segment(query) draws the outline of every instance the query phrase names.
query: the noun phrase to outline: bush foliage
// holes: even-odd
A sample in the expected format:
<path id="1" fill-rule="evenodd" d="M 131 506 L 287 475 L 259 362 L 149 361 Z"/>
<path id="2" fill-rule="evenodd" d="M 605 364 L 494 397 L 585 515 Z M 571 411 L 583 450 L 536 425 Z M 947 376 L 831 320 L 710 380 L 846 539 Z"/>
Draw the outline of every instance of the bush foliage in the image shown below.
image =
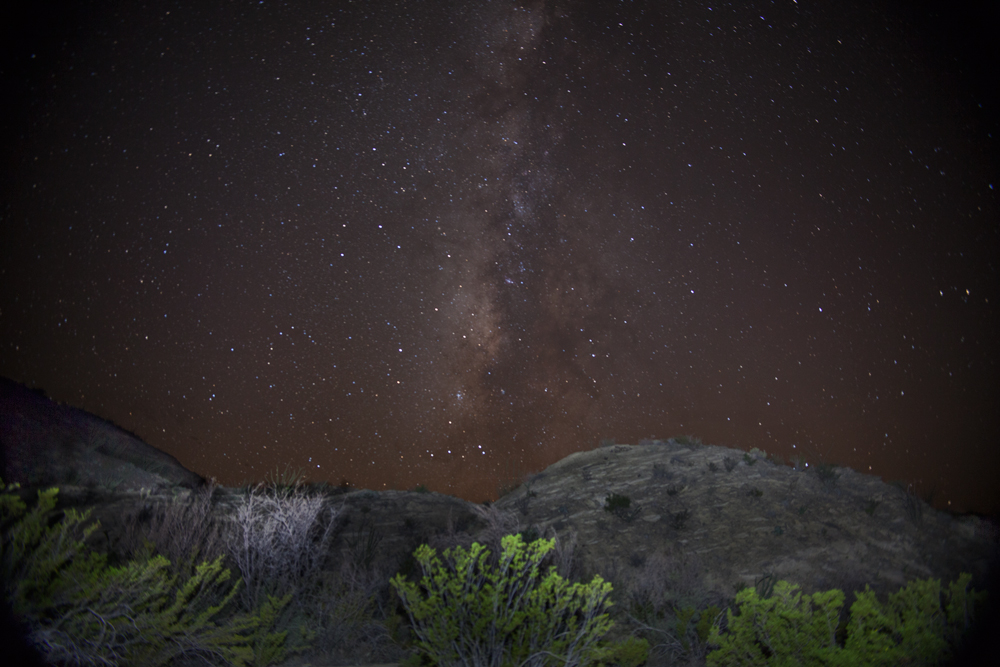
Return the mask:
<path id="1" fill-rule="evenodd" d="M 419 546 L 414 555 L 424 574 L 418 584 L 397 575 L 391 582 L 402 601 L 413 627 L 418 652 L 440 666 L 512 667 L 533 666 L 583 667 L 609 659 L 616 652 L 635 661 L 636 646 L 600 647 L 597 642 L 612 626 L 607 610 L 610 605 L 611 584 L 596 576 L 590 584 L 570 584 L 556 573 L 555 566 L 550 567 L 548 575 L 539 583 L 539 563 L 554 546 L 554 540 L 538 540 L 526 546 L 519 535 L 508 535 L 502 539 L 502 553 L 495 568 L 488 565 L 489 552 L 476 542 L 466 552 L 461 546 L 444 552 L 446 565 L 428 545 Z"/>
<path id="2" fill-rule="evenodd" d="M 727 609 L 727 630 L 723 631 L 718 624 L 712 627 L 708 643 L 718 647 L 706 657 L 708 666 L 764 665 L 811 666 L 827 665 L 848 666 L 936 665 L 950 658 L 952 649 L 969 629 L 977 609 L 986 596 L 970 589 L 971 575 L 963 574 L 949 586 L 942 600 L 940 580 L 915 581 L 880 603 L 871 588 L 857 594 L 850 611 L 850 618 L 843 630 L 847 638 L 840 643 L 840 614 L 845 595 L 838 589 L 806 595 L 800 593 L 797 586 L 782 580 L 776 584 L 770 597 L 760 597 L 756 588 L 746 588 L 737 595 L 738 614 Z"/>
<path id="3" fill-rule="evenodd" d="M 150 556 L 115 567 L 108 566 L 106 555 L 89 551 L 83 542 L 99 525 L 82 526 L 90 515 L 70 509 L 54 525 L 48 520 L 56 504 L 58 488 L 38 492 L 38 502 L 30 512 L 10 486 L 0 497 L 0 521 L 4 529 L 0 549 L 4 593 L 16 618 L 30 629 L 28 639 L 52 663 L 72 664 L 156 666 L 185 655 L 236 665 L 262 664 L 260 658 L 280 656 L 284 634 L 269 632 L 268 622 L 289 600 L 269 598 L 255 613 L 236 615 L 226 611 L 242 582 L 230 583 L 230 571 L 222 567 L 222 558 L 196 566 L 193 575 L 180 585 L 170 573 L 170 562 L 162 556 Z"/>

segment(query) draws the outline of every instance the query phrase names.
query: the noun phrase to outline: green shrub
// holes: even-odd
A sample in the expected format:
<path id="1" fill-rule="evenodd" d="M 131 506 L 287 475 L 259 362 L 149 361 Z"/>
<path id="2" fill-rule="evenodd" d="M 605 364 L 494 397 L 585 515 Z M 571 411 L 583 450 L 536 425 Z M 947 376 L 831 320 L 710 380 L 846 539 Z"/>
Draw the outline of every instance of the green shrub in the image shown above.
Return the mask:
<path id="1" fill-rule="evenodd" d="M 237 665 L 264 664 L 257 656 L 281 656 L 280 647 L 285 637 L 269 634 L 266 620 L 289 601 L 270 598 L 258 613 L 231 617 L 221 623 L 217 618 L 230 603 L 241 582 L 229 586 L 230 571 L 222 568 L 222 557 L 196 567 L 192 576 L 180 587 L 169 573 L 170 562 L 162 556 L 152 556 L 109 568 L 105 554 L 88 551 L 83 542 L 98 527 L 97 523 L 81 529 L 89 514 L 69 509 L 59 521 L 50 525 L 49 516 L 55 506 L 58 488 L 38 492 L 38 504 L 28 513 L 24 502 L 11 493 L 0 494 L 0 521 L 4 529 L 0 549 L 4 593 L 16 617 L 30 628 L 29 639 L 51 663 L 96 664 L 163 665 L 182 655 L 196 655 Z"/>
<path id="2" fill-rule="evenodd" d="M 709 637 L 709 644 L 719 647 L 707 656 L 707 666 L 754 665 L 874 665 L 937 665 L 951 656 L 951 645 L 957 644 L 970 627 L 978 605 L 985 599 L 985 594 L 970 590 L 971 575 L 963 574 L 949 588 L 942 603 L 940 580 L 915 581 L 889 597 L 886 604 L 881 604 L 870 589 L 857 593 L 846 627 L 846 640 L 842 645 L 837 638 L 844 595 L 838 589 L 802 596 L 796 586 L 782 580 L 776 584 L 771 598 L 760 597 L 756 588 L 745 588 L 737 596 L 738 613 L 727 610 L 727 631 L 714 624 Z"/>
<path id="3" fill-rule="evenodd" d="M 415 635 L 418 654 L 443 667 L 457 664 L 510 667 L 551 665 L 555 667 L 582 667 L 607 660 L 615 648 L 598 646 L 598 641 L 613 625 L 607 612 L 612 586 L 596 576 L 590 584 L 569 584 L 550 567 L 548 575 L 539 583 L 539 564 L 554 547 L 554 540 L 539 540 L 525 546 L 519 535 L 508 535 L 501 540 L 502 552 L 495 568 L 488 565 L 489 552 L 476 542 L 467 551 L 461 547 L 443 552 L 448 565 L 442 564 L 434 549 L 425 544 L 418 547 L 414 555 L 424 574 L 419 583 L 410 582 L 398 574 L 391 581 L 407 612 Z"/>
<path id="4" fill-rule="evenodd" d="M 683 607 L 677 607 L 674 611 L 675 618 L 673 631 L 680 644 L 683 654 L 690 655 L 696 644 L 704 645 L 708 640 L 713 624 L 720 613 L 720 609 L 714 605 L 700 611 L 695 607 L 688 605 Z"/>
<path id="5" fill-rule="evenodd" d="M 650 649 L 648 640 L 630 636 L 622 640 L 604 645 L 605 654 L 599 665 L 614 665 L 618 667 L 638 667 L 647 661 Z"/>
<path id="6" fill-rule="evenodd" d="M 949 584 L 943 600 L 940 580 L 932 579 L 914 581 L 896 593 L 889 596 L 887 604 L 881 605 L 870 588 L 856 594 L 857 600 L 852 606 L 845 649 L 861 656 L 877 656 L 878 660 L 871 659 L 870 664 L 887 665 L 901 664 L 903 660 L 916 658 L 918 664 L 935 664 L 950 657 L 952 646 L 958 645 L 969 630 L 977 613 L 985 602 L 987 594 L 970 589 L 971 575 L 963 572 L 956 581 Z"/>
<path id="7" fill-rule="evenodd" d="M 843 603 L 843 593 L 838 590 L 802 597 L 795 586 L 781 580 L 775 586 L 773 595 L 767 599 L 759 597 L 755 588 L 745 588 L 735 597 L 740 613 L 736 615 L 727 609 L 728 630 L 723 636 L 718 625 L 713 626 L 707 643 L 720 647 L 707 655 L 707 665 L 809 665 L 825 665 L 837 647 L 835 634 L 839 621 L 839 611 Z"/>

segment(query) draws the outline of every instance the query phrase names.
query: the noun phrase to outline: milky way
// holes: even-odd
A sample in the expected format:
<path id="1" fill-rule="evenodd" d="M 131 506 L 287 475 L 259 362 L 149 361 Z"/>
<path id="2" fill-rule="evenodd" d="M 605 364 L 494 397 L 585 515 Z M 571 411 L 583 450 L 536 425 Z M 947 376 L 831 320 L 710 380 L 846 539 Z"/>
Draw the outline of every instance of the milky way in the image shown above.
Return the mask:
<path id="1" fill-rule="evenodd" d="M 956 510 L 997 508 L 997 273 L 998 229 L 995 90 L 969 64 L 989 64 L 973 26 L 926 7 L 791 1 L 753 4 L 564 2 L 298 3 L 247 2 L 45 11 L 10 38 L 4 84 L 20 100 L 9 122 L 0 253 L 0 373 L 121 424 L 201 473 L 235 485 L 288 465 L 311 478 L 378 489 L 427 487 L 478 501 L 492 496 L 513 470 L 532 471 L 610 438 L 622 443 L 689 433 L 711 443 L 838 463 L 910 484 Z"/>

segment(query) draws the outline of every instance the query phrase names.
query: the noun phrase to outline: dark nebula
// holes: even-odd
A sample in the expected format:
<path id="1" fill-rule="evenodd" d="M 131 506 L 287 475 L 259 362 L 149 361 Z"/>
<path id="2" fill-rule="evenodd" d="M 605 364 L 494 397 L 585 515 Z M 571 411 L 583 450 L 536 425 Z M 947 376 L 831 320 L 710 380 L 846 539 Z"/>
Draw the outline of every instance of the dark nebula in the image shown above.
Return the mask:
<path id="1" fill-rule="evenodd" d="M 319 480 L 377 489 L 427 487 L 477 501 L 496 496 L 498 482 L 599 444 L 691 433 L 707 442 L 839 464 L 909 484 L 955 512 L 999 510 L 997 329 L 998 200 L 995 9 L 977 6 L 778 0 L 774 2 L 265 2 L 34 5 L 28 21 L 6 20 L 3 83 L 8 103 L 0 244 L 0 373 L 121 424 L 202 474 L 233 485 L 288 466 Z"/>

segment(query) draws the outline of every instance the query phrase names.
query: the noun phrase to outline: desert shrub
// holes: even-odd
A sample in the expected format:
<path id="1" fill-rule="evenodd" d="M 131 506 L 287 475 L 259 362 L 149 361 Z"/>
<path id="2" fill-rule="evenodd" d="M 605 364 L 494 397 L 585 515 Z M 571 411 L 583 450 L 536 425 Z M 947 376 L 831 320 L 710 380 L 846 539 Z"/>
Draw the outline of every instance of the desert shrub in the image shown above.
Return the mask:
<path id="1" fill-rule="evenodd" d="M 903 497 L 903 504 L 905 513 L 910 520 L 916 525 L 921 525 L 923 517 L 924 504 L 915 491 L 913 485 L 906 485 Z"/>
<path id="2" fill-rule="evenodd" d="M 679 445 L 694 449 L 703 446 L 702 442 L 698 437 L 687 435 L 683 435 L 670 438 L 671 441 Z"/>
<path id="3" fill-rule="evenodd" d="M 868 499 L 865 505 L 864 509 L 866 513 L 870 516 L 874 516 L 875 511 L 882 502 L 881 498 L 872 497 Z"/>
<path id="4" fill-rule="evenodd" d="M 653 467 L 652 476 L 653 480 L 668 480 L 672 478 L 672 475 L 665 465 L 658 463 L 654 463 Z"/>
<path id="5" fill-rule="evenodd" d="M 391 571 L 385 563 L 377 562 L 370 569 L 350 561 L 342 564 L 339 574 L 325 571 L 317 586 L 315 604 L 311 606 L 307 619 L 310 630 L 312 646 L 334 664 L 377 664 L 399 662 L 405 637 L 399 626 L 399 617 L 395 613 L 396 597 L 388 582 Z"/>
<path id="6" fill-rule="evenodd" d="M 733 469 L 735 469 L 739 462 L 734 458 L 728 456 L 723 459 L 724 466 L 727 472 L 732 472 Z"/>
<path id="7" fill-rule="evenodd" d="M 825 484 L 834 485 L 839 477 L 839 474 L 835 472 L 835 465 L 833 464 L 820 462 L 815 465 L 815 470 L 818 478 Z"/>
<path id="8" fill-rule="evenodd" d="M 542 666 L 573 667 L 601 663 L 613 650 L 598 646 L 598 640 L 613 626 L 607 614 L 611 585 L 598 576 L 589 584 L 569 584 L 550 567 L 548 575 L 539 583 L 539 564 L 554 545 L 553 540 L 540 540 L 526 546 L 518 535 L 510 535 L 502 539 L 503 551 L 495 568 L 487 564 L 488 553 L 481 544 L 474 543 L 469 550 L 457 547 L 444 553 L 445 564 L 428 545 L 421 545 L 414 554 L 424 574 L 418 584 L 411 582 L 398 575 L 390 581 L 404 605 L 416 638 L 416 651 L 441 667 L 461 664 L 487 667 Z"/>
<path id="9" fill-rule="evenodd" d="M 529 526 L 528 528 L 517 533 L 525 544 L 530 544 L 538 540 L 540 537 L 538 530 L 536 526 Z"/>
<path id="10" fill-rule="evenodd" d="M 530 490 L 530 483 L 525 483 L 526 490 L 524 495 L 519 498 L 514 504 L 521 513 L 522 515 L 527 516 L 530 509 L 530 502 L 531 498 L 536 497 L 536 493 Z"/>
<path id="11" fill-rule="evenodd" d="M 641 506 L 631 507 L 631 500 L 628 496 L 612 493 L 607 496 L 605 500 L 604 510 L 613 514 L 624 522 L 629 523 L 636 518 L 641 511 Z"/>
<path id="12" fill-rule="evenodd" d="M 675 640 L 675 646 L 674 657 L 680 659 L 703 658 L 707 648 L 707 642 L 713 625 L 716 621 L 720 613 L 719 607 L 713 605 L 701 610 L 691 606 L 674 609 L 672 633 Z"/>
<path id="13" fill-rule="evenodd" d="M 49 517 L 55 506 L 58 488 L 38 492 L 38 502 L 29 513 L 23 500 L 10 493 L 0 494 L 0 520 L 4 527 L 0 548 L 4 593 L 17 619 L 29 628 L 28 638 L 52 664 L 163 665 L 181 656 L 199 656 L 207 660 L 223 660 L 233 665 L 267 664 L 256 657 L 283 658 L 284 634 L 270 632 L 270 618 L 289 601 L 270 598 L 253 613 L 234 616 L 227 611 L 240 583 L 229 585 L 230 571 L 222 567 L 222 557 L 198 565 L 183 586 L 169 572 L 170 562 L 161 555 L 131 561 L 119 567 L 109 567 L 105 555 L 87 550 L 84 541 L 99 525 L 82 526 L 90 514 L 67 510 L 59 521 L 51 524 Z"/>
<path id="14" fill-rule="evenodd" d="M 293 468 L 287 463 L 283 470 L 280 466 L 278 466 L 267 474 L 264 481 L 265 486 L 275 489 L 294 489 L 305 485 L 305 468 Z"/>
<path id="15" fill-rule="evenodd" d="M 618 667 L 639 667 L 647 662 L 650 649 L 649 644 L 646 639 L 629 636 L 622 640 L 604 645 L 605 654 L 600 663 L 604 665 L 614 665 Z"/>
<path id="16" fill-rule="evenodd" d="M 799 594 L 797 586 L 781 580 L 774 587 L 774 594 L 769 598 L 762 598 L 754 588 L 746 588 L 737 595 L 738 614 L 727 609 L 727 628 L 724 632 L 718 623 L 712 629 L 708 642 L 718 648 L 708 655 L 707 665 L 886 665 L 936 665 L 951 657 L 952 649 L 968 631 L 985 594 L 970 590 L 971 575 L 963 574 L 948 589 L 942 600 L 940 580 L 913 581 L 881 604 L 870 588 L 857 594 L 844 630 L 846 638 L 842 644 L 837 634 L 845 595 L 838 589 L 806 595 Z"/>
<path id="17" fill-rule="evenodd" d="M 518 533 L 520 529 L 520 522 L 515 513 L 503 511 L 494 505 L 487 507 L 474 506 L 473 509 L 481 520 L 485 521 L 487 526 L 484 538 L 486 548 L 493 554 L 490 565 L 495 565 L 502 550 L 502 539 L 510 534 Z"/>
<path id="18" fill-rule="evenodd" d="M 353 536 L 346 539 L 351 555 L 352 561 L 367 570 L 371 570 L 378 552 L 378 548 L 384 536 L 374 523 L 364 516 L 360 525 Z"/>
<path id="19" fill-rule="evenodd" d="M 753 466 L 758 460 L 749 453 L 744 453 L 743 457 L 745 462 L 749 466 Z"/>
<path id="20" fill-rule="evenodd" d="M 714 596 L 705 590 L 700 581 L 700 565 L 697 559 L 679 549 L 673 552 L 657 553 L 648 556 L 642 568 L 634 573 L 621 588 L 625 593 L 620 606 L 623 624 L 629 626 L 649 642 L 651 655 L 670 664 L 691 663 L 696 664 L 702 660 L 707 649 L 706 642 L 710 628 L 719 612 Z"/>
<path id="21" fill-rule="evenodd" d="M 242 575 L 245 586 L 242 595 L 243 607 L 250 609 L 259 607 L 268 595 L 284 595 L 290 592 L 297 604 L 307 594 L 323 566 L 339 513 L 338 509 L 328 508 L 324 497 L 307 495 L 301 487 L 257 487 L 250 490 L 237 509 L 228 543 L 229 553 Z"/>
<path id="22" fill-rule="evenodd" d="M 509 460 L 500 476 L 497 487 L 497 499 L 504 497 L 521 486 L 528 473 L 519 466 L 517 462 L 513 460 Z"/>
<path id="23" fill-rule="evenodd" d="M 226 546 L 222 533 L 222 525 L 212 516 L 212 497 L 217 486 L 214 481 L 192 492 L 186 500 L 175 499 L 171 502 L 158 504 L 132 511 L 125 516 L 125 527 L 122 547 L 127 557 L 141 557 L 151 550 L 166 557 L 176 570 L 189 574 L 197 560 L 213 560 L 226 552 Z"/>
<path id="24" fill-rule="evenodd" d="M 774 573 L 767 573 L 758 578 L 755 577 L 754 589 L 758 597 L 762 599 L 766 599 L 772 597 L 776 584 Z"/>

